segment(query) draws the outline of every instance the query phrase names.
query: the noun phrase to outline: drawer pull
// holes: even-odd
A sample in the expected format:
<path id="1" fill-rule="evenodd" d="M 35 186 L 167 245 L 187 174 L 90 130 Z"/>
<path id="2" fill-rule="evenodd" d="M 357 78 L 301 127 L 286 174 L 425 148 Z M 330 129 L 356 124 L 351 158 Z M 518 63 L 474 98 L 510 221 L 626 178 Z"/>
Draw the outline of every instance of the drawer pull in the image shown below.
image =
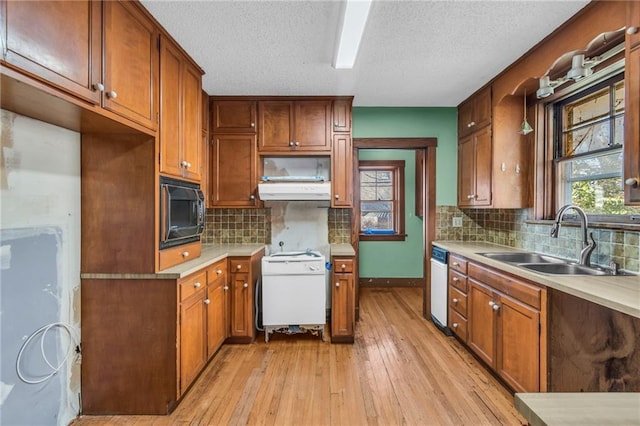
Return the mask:
<path id="1" fill-rule="evenodd" d="M 196 282 L 193 284 L 194 288 L 199 288 L 201 287 L 201 283 L 200 282 Z"/>
<path id="2" fill-rule="evenodd" d="M 187 258 L 190 254 L 188 251 L 184 251 L 182 254 L 183 258 Z"/>
<path id="3" fill-rule="evenodd" d="M 341 266 L 341 269 L 345 269 L 346 267 L 345 263 L 344 265 L 343 263 Z"/>
<path id="4" fill-rule="evenodd" d="M 217 271 L 216 269 L 216 274 L 218 274 L 218 275 L 222 273 L 222 270 L 218 269 Z"/>
<path id="5" fill-rule="evenodd" d="M 237 265 L 236 267 L 239 271 L 242 267 L 241 265 Z"/>
<path id="6" fill-rule="evenodd" d="M 248 286 L 248 283 L 245 282 L 243 285 L 244 288 L 248 288 L 249 284 Z"/>
<path id="7" fill-rule="evenodd" d="M 454 261 L 452 264 L 452 266 L 459 266 L 459 263 Z"/>

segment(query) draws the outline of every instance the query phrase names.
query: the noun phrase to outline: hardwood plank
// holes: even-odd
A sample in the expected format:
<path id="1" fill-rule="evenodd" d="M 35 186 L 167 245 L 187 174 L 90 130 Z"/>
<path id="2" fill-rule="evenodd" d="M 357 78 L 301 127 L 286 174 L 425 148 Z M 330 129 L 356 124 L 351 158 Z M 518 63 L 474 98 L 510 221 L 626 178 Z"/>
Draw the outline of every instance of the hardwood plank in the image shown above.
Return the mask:
<path id="1" fill-rule="evenodd" d="M 246 345 L 223 345 L 172 414 L 168 416 L 82 416 L 72 424 L 111 426 L 123 424 L 145 425 L 220 424 L 281 425 L 385 425 L 408 424 L 449 425 L 520 425 L 527 423 L 513 406 L 513 396 L 454 338 L 445 336 L 429 321 L 422 318 L 422 290 L 418 288 L 369 288 L 360 290 L 361 316 L 357 325 L 354 345 L 331 344 L 311 335 L 273 335 L 267 345 L 259 337 L 254 343 Z"/>

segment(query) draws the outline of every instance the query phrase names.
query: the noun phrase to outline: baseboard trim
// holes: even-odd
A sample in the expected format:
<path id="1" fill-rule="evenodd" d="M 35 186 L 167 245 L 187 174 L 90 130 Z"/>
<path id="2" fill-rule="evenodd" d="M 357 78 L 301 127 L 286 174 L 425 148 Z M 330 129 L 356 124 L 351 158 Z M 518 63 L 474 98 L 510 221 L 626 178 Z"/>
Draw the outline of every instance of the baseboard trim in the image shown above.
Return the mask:
<path id="1" fill-rule="evenodd" d="M 359 286 L 362 287 L 424 287 L 425 283 L 425 278 L 365 278 L 361 277 L 359 280 Z"/>

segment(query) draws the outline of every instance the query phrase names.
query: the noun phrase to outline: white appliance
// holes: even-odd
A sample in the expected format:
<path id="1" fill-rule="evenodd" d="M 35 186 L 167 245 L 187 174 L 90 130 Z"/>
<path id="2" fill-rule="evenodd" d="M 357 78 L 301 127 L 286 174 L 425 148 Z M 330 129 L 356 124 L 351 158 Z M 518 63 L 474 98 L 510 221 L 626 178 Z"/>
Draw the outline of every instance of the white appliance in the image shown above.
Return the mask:
<path id="1" fill-rule="evenodd" d="M 300 182 L 262 182 L 258 184 L 258 192 L 261 200 L 331 200 L 331 182 Z"/>
<path id="2" fill-rule="evenodd" d="M 270 334 L 276 331 L 289 334 L 309 331 L 320 334 L 323 340 L 326 320 L 326 278 L 325 257 L 318 252 L 308 250 L 296 252 L 281 252 L 262 258 L 262 316 L 265 335 L 265 342 L 268 342 Z"/>
<path id="3" fill-rule="evenodd" d="M 447 265 L 448 251 L 433 245 L 431 256 L 431 275 L 430 279 L 431 287 L 431 316 L 435 325 L 447 335 L 453 335 L 448 326 L 448 317 L 447 313 L 448 309 L 448 267 Z"/>

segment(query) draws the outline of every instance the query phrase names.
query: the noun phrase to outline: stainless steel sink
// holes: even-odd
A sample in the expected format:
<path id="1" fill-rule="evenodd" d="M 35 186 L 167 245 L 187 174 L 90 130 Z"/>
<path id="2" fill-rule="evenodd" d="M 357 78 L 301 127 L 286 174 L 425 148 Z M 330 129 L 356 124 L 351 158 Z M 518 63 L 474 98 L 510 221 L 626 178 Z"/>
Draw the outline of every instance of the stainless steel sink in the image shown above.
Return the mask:
<path id="1" fill-rule="evenodd" d="M 587 267 L 582 265 L 569 263 L 525 263 L 517 265 L 523 268 L 538 272 L 557 275 L 611 275 L 610 271 L 599 268 Z"/>
<path id="2" fill-rule="evenodd" d="M 544 264 L 548 263 L 553 264 L 563 264 L 568 262 L 567 260 L 551 256 L 529 252 L 492 252 L 488 253 L 479 253 L 488 258 L 503 262 L 519 264 L 524 263 L 539 263 Z"/>

